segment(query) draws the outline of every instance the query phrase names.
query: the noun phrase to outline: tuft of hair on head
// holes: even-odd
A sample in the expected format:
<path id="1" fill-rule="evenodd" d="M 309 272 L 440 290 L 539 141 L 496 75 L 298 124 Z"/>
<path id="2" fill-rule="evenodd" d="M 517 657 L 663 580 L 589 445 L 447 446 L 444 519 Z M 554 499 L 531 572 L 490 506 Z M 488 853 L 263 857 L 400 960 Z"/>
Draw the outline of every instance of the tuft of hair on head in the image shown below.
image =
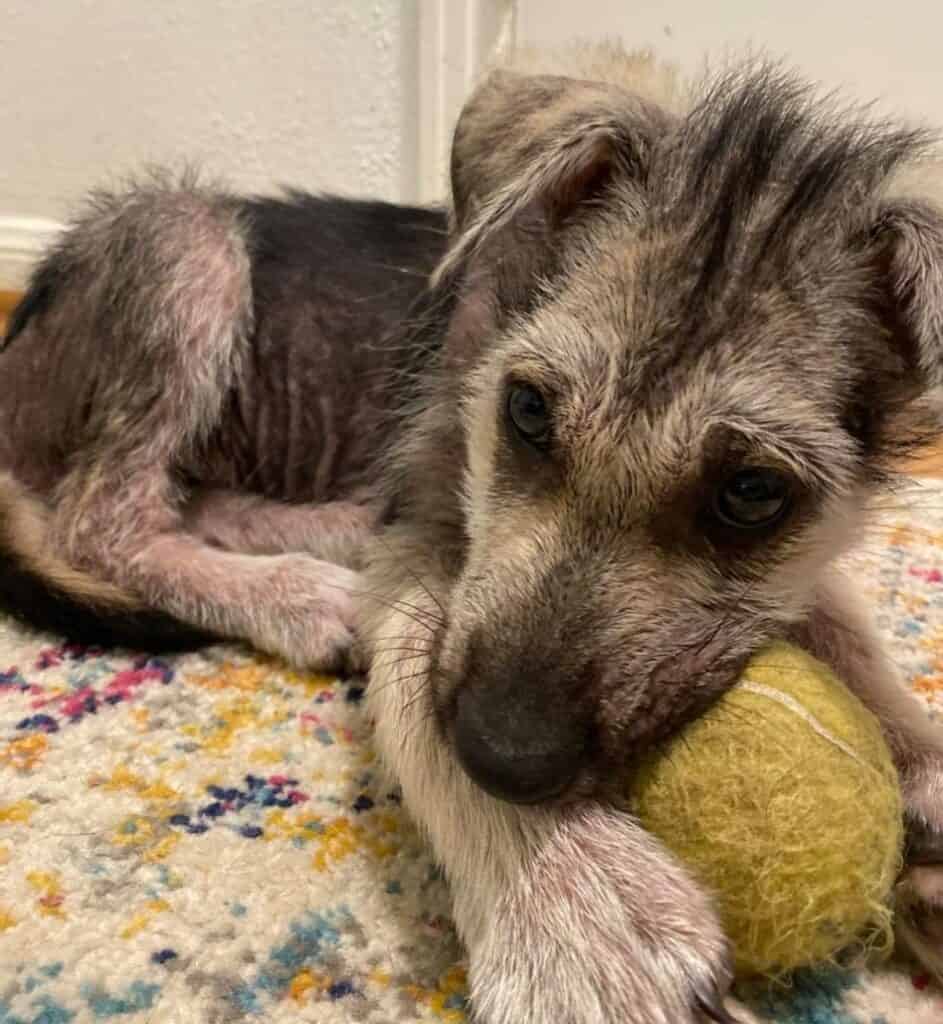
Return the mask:
<path id="1" fill-rule="evenodd" d="M 927 155 L 935 139 L 929 130 L 871 118 L 867 107 L 843 104 L 835 94 L 819 95 L 813 87 L 776 62 L 754 61 L 729 69 L 705 83 L 701 95 L 671 135 L 655 151 L 650 181 L 657 183 L 656 203 L 679 227 L 690 229 L 692 247 L 704 254 L 698 290 L 702 295 L 744 265 L 755 275 L 763 265 L 778 274 L 802 247 L 820 240 L 823 227 L 834 233 L 859 231 L 863 218 L 898 169 Z"/>
<path id="2" fill-rule="evenodd" d="M 876 118 L 868 107 L 845 104 L 773 61 L 752 59 L 732 65 L 692 86 L 685 105 L 658 64 L 609 48 L 595 64 L 600 78 L 578 77 L 594 64 L 584 52 L 576 63 L 577 75 L 491 71 L 470 97 L 456 127 L 451 162 L 451 243 L 433 278 L 433 287 L 454 297 L 450 309 L 475 308 L 475 337 L 527 316 L 563 273 L 591 264 L 607 236 L 670 239 L 659 259 L 677 262 L 673 288 L 682 290 L 688 314 L 738 303 L 768 287 L 813 288 L 830 258 L 839 267 L 868 330 L 886 335 L 881 401 L 887 409 L 885 447 L 909 447 L 939 427 L 939 414 L 927 417 L 918 400 L 943 383 L 943 215 L 924 190 L 915 200 L 902 197 L 899 183 L 934 155 L 935 134 L 925 129 Z M 661 301 L 661 288 L 638 289 L 650 301 Z"/>

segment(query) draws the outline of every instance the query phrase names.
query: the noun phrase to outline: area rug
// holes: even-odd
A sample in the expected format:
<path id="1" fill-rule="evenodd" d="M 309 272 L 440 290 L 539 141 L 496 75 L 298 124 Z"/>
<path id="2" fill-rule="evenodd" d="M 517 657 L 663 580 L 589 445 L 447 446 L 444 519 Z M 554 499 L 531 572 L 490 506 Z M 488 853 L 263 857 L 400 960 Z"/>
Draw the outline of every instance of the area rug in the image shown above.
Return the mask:
<path id="1" fill-rule="evenodd" d="M 231 1024 L 235 1022 L 459 1022 L 465 1019 L 462 956 L 449 922 L 448 891 L 375 761 L 362 708 L 363 683 L 302 674 L 231 647 L 175 658 L 73 647 L 0 621 L 0 1024 L 64 1024 L 114 1020 L 137 1024 Z M 855 570 L 875 601 L 883 629 L 907 678 L 933 714 L 943 706 L 943 485 L 918 488 L 871 538 Z M 943 1020 L 943 996 L 928 976 L 904 963 L 869 970 L 833 970 L 800 976 L 792 986 L 754 995 L 742 1018 L 788 1024 L 937 1024 Z"/>

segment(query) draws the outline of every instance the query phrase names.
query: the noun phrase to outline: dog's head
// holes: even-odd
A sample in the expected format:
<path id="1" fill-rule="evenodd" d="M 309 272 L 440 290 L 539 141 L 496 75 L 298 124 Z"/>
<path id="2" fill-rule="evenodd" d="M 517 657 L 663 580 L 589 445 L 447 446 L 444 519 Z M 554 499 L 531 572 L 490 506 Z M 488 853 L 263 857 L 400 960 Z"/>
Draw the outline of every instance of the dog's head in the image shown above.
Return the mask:
<path id="1" fill-rule="evenodd" d="M 724 693 L 756 646 L 793 624 L 809 608 L 821 570 L 859 533 L 869 500 L 904 448 L 929 427 L 929 397 L 943 374 L 943 219 L 932 207 L 890 197 L 887 183 L 924 145 L 918 134 L 863 123 L 813 102 L 791 78 L 767 67 L 724 75 L 685 111 L 674 111 L 619 83 L 496 73 L 473 96 L 458 125 L 453 154 L 453 236 L 435 285 L 448 318 L 425 406 L 402 448 L 406 515 L 451 557 L 452 587 L 434 649 L 430 686 L 438 721 L 471 777 L 507 800 L 536 801 L 578 790 L 634 756 Z"/>

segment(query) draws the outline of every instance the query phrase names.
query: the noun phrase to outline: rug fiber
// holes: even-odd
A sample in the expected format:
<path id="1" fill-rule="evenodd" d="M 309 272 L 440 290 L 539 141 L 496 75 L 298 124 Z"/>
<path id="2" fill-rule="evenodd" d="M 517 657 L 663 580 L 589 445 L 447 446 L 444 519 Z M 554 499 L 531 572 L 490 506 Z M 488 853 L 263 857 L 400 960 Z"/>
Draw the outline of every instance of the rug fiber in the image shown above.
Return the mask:
<path id="1" fill-rule="evenodd" d="M 230 647 L 174 658 L 72 647 L 0 620 L 0 1024 L 78 1024 L 111 1020 L 137 1024 L 234 1024 L 241 1021 L 394 1024 L 401 1021 L 464 1021 L 461 952 L 449 925 L 446 887 L 374 762 L 362 707 L 363 683 L 302 674 Z M 943 704 L 943 488 L 922 487 L 870 542 L 856 572 L 875 600 L 883 629 L 910 684 L 933 712 Z M 871 971 L 826 971 L 798 977 L 793 987 L 753 996 L 752 1011 L 777 1024 L 927 1024 L 943 1022 L 943 996 L 920 971 L 894 964 Z"/>

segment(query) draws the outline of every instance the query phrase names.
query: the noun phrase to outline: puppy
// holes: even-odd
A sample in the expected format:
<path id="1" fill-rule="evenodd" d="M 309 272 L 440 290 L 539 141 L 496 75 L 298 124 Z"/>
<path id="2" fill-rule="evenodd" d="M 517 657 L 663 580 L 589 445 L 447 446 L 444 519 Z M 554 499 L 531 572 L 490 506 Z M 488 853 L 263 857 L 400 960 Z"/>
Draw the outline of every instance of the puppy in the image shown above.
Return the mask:
<path id="1" fill-rule="evenodd" d="M 797 80 L 770 67 L 741 67 L 689 92 L 648 58 L 610 49 L 570 54 L 553 75 L 533 68 L 492 72 L 467 103 L 454 134 L 449 213 L 306 197 L 250 202 L 189 183 L 153 182 L 97 199 L 37 271 L 0 356 L 0 463 L 3 467 L 1 588 L 20 616 L 93 639 L 174 645 L 214 636 L 238 637 L 304 665 L 370 664 L 368 699 L 377 745 L 452 882 L 456 923 L 469 952 L 472 1016 L 483 1024 L 668 1024 L 727 1019 L 728 947 L 711 903 L 677 862 L 625 812 L 607 780 L 624 777 L 635 757 L 718 699 L 761 643 L 786 635 L 828 661 L 881 719 L 901 773 L 914 852 L 913 886 L 933 906 L 943 857 L 943 737 L 900 686 L 867 618 L 833 566 L 861 534 L 903 454 L 940 432 L 939 386 L 943 375 L 943 212 L 902 184 L 927 147 L 921 133 L 867 123 L 817 102 Z"/>

